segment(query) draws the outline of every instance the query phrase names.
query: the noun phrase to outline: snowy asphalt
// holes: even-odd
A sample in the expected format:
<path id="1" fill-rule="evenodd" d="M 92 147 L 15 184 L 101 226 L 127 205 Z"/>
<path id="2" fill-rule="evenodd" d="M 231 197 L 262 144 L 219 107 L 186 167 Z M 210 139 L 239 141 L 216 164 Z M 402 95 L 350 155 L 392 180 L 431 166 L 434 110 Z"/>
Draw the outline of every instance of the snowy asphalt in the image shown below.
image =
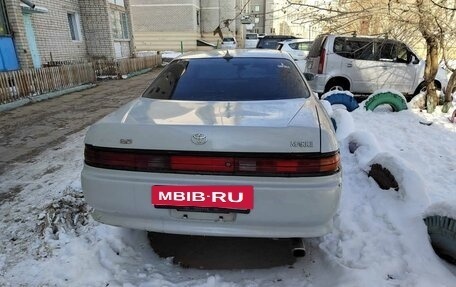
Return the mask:
<path id="1" fill-rule="evenodd" d="M 157 75 L 161 69 L 157 68 L 146 74 L 124 80 L 99 82 L 95 88 L 65 95 L 53 99 L 31 104 L 12 110 L 0 113 L 0 175 L 10 163 L 25 162 L 37 154 L 62 142 L 69 136 L 85 128 L 97 120 L 138 96 Z"/>

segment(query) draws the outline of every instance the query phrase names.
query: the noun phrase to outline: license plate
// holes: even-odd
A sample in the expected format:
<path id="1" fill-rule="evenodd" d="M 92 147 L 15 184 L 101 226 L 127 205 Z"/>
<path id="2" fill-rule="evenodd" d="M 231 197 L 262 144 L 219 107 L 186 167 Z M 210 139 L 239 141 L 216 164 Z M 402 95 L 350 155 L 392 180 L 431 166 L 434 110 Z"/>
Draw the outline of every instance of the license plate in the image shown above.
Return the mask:
<path id="1" fill-rule="evenodd" d="M 195 207 L 218 208 L 238 210 L 249 210 L 253 209 L 253 192 L 254 194 L 253 186 L 184 186 L 154 185 L 151 189 L 152 204 L 157 207 Z"/>

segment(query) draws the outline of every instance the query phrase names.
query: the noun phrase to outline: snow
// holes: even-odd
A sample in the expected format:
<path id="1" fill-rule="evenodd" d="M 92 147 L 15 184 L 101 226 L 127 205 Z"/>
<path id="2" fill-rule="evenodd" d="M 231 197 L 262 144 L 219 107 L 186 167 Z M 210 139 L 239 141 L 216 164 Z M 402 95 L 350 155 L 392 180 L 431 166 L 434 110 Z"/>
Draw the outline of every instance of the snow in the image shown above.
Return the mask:
<path id="1" fill-rule="evenodd" d="M 441 216 L 456 219 L 456 200 L 448 200 L 450 201 L 438 202 L 433 204 L 428 207 L 425 211 L 423 215 L 423 217 L 434 216 Z"/>
<path id="2" fill-rule="evenodd" d="M 333 116 L 337 122 L 343 168 L 343 184 L 340 208 L 335 218 L 334 231 L 321 238 L 304 240 L 309 254 L 292 265 L 267 269 L 247 270 L 208 270 L 186 269 L 172 264 L 172 260 L 159 258 L 149 246 L 146 232 L 104 225 L 94 221 L 89 215 L 81 194 L 80 173 L 83 162 L 83 139 L 85 131 L 74 134 L 64 143 L 49 149 L 29 162 L 15 164 L 0 176 L 2 194 L 9 194 L 1 204 L 0 213 L 2 231 L 0 235 L 0 286 L 107 286 L 138 287 L 161 286 L 204 286 L 208 287 L 251 286 L 454 286 L 456 281 L 456 268 L 436 256 L 429 242 L 422 216 L 443 213 L 454 217 L 456 204 L 456 149 L 456 125 L 448 121 L 448 114 L 437 113 L 429 114 L 412 109 L 399 112 L 367 111 L 361 108 L 349 113 L 343 110 L 333 110 Z M 371 163 L 379 163 L 391 169 L 400 186 L 399 192 L 380 189 L 372 178 L 368 177 L 366 172 Z M 353 154 L 349 150 L 350 144 L 358 146 Z M 419 124 L 420 120 L 432 122 L 430 126 Z"/>
<path id="3" fill-rule="evenodd" d="M 323 100 L 330 96 L 334 94 L 345 94 L 351 97 L 355 97 L 354 96 L 350 91 L 345 91 L 333 90 L 335 91 L 331 91 L 327 92 L 321 96 L 322 101 Z"/>

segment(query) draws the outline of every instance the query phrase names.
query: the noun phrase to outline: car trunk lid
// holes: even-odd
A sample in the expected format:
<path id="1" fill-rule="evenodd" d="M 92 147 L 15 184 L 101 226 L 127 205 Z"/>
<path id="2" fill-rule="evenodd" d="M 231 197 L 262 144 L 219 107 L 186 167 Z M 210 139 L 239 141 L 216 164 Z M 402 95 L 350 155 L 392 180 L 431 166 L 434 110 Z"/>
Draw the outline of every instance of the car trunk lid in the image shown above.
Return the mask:
<path id="1" fill-rule="evenodd" d="M 320 151 L 320 127 L 315 100 L 302 98 L 288 100 L 232 102 L 210 102 L 176 101 L 156 100 L 140 98 L 110 115 L 92 126 L 86 135 L 86 144 L 119 148 L 158 150 L 181 150 L 204 151 L 242 152 L 316 153 Z"/>

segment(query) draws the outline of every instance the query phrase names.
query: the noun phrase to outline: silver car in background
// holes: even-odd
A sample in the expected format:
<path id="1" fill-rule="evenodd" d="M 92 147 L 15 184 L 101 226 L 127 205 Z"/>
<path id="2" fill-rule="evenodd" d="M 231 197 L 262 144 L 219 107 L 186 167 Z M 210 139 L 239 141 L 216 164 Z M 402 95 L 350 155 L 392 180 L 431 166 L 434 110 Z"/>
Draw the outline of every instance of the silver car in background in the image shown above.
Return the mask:
<path id="1" fill-rule="evenodd" d="M 377 37 L 336 35 L 320 35 L 313 42 L 308 55 L 306 65 L 306 77 L 313 90 L 318 93 L 323 93 L 333 90 L 348 90 L 353 93 L 368 94 L 380 89 L 387 88 L 396 90 L 406 95 L 413 95 L 419 93 L 424 87 L 424 76 L 425 61 L 419 58 L 415 52 L 404 43 L 395 40 Z M 448 79 L 444 69 L 440 68 L 436 76 L 436 88 L 443 90 L 447 85 Z"/>
<path id="2" fill-rule="evenodd" d="M 233 37 L 224 37 L 222 40 L 221 44 L 221 48 L 224 49 L 236 49 L 237 47 L 237 42 L 235 38 Z"/>

